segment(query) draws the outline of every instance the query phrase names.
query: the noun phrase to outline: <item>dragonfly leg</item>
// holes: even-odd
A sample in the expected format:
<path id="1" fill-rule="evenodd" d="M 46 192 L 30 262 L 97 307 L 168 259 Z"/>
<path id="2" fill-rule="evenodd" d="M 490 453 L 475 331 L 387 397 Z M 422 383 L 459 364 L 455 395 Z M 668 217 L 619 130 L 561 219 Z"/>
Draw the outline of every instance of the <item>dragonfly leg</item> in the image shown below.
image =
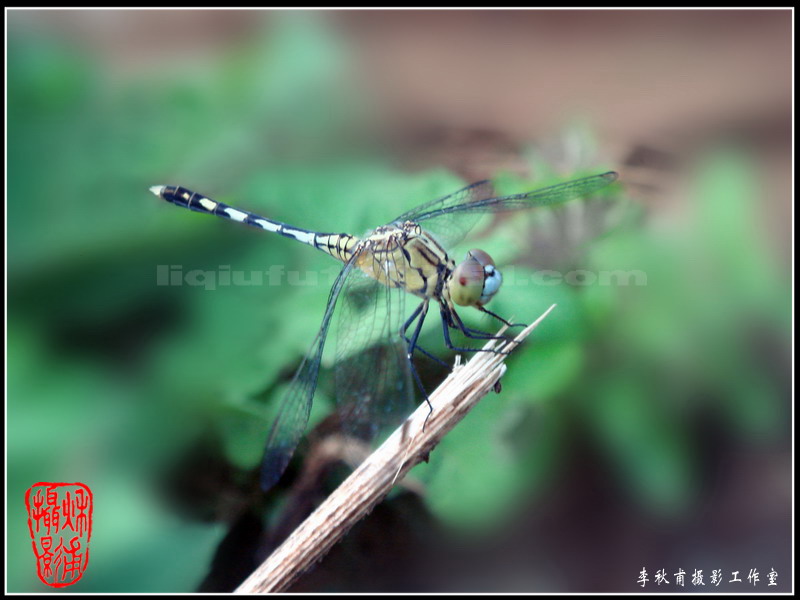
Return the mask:
<path id="1" fill-rule="evenodd" d="M 417 341 L 429 307 L 429 302 L 426 298 L 419 306 L 403 326 L 400 333 L 407 343 L 407 358 L 410 369 L 418 386 L 421 390 L 424 398 L 429 408 L 429 412 L 423 424 L 423 431 L 428 419 L 433 411 L 433 407 L 416 368 L 413 362 L 413 354 L 414 350 L 419 350 L 428 356 L 447 366 L 446 363 L 435 357 L 417 345 Z M 406 336 L 406 331 L 416 318 L 417 323 L 410 339 Z"/>
<path id="2" fill-rule="evenodd" d="M 459 329 L 468 337 L 475 339 L 487 339 L 508 340 L 503 336 L 496 336 L 483 332 L 475 332 L 484 334 L 484 337 L 470 334 L 467 329 L 463 324 L 455 311 L 449 311 L 445 305 L 440 308 L 442 317 L 443 333 L 446 346 L 451 350 L 465 352 L 479 352 L 483 351 L 490 352 L 497 354 L 510 354 L 510 352 L 491 348 L 492 349 L 458 347 L 453 344 L 450 338 L 449 328 Z M 452 317 L 456 318 L 454 322 Z"/>
<path id="3" fill-rule="evenodd" d="M 410 369 L 418 386 L 422 392 L 424 398 L 427 404 L 429 409 L 429 413 L 426 417 L 422 427 L 423 431 L 424 431 L 427 421 L 433 413 L 433 405 L 431 404 L 429 396 L 423 385 L 420 377 L 418 372 L 414 366 L 412 361 L 410 361 Z"/>
<path id="4" fill-rule="evenodd" d="M 412 354 L 416 349 L 429 358 L 449 369 L 450 365 L 441 359 L 416 344 L 417 338 L 421 328 L 421 324 L 424 319 L 427 312 L 427 301 L 420 304 L 401 328 L 400 333 L 407 345 L 409 354 Z M 420 320 L 414 334 L 413 339 L 408 337 L 406 333 L 414 321 L 421 316 Z"/>
<path id="5" fill-rule="evenodd" d="M 451 318 L 451 327 L 458 329 L 466 336 L 472 339 L 491 340 L 501 340 L 510 341 L 510 338 L 504 335 L 498 335 L 467 327 L 463 322 L 458 314 L 455 310 L 450 310 Z"/>
<path id="6" fill-rule="evenodd" d="M 482 312 L 487 314 L 495 318 L 500 321 L 504 324 L 509 327 L 525 327 L 528 325 L 524 323 L 511 323 L 495 313 L 489 310 L 484 307 L 479 306 L 478 309 Z"/>

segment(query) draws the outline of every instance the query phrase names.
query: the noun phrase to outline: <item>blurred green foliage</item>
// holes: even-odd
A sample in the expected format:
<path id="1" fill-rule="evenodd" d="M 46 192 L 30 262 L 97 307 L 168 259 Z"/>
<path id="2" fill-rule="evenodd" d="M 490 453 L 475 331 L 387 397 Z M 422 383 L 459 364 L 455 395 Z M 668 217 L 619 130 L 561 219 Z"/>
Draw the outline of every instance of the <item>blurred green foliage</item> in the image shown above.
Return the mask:
<path id="1" fill-rule="evenodd" d="M 386 159 L 341 153 L 336 145 L 361 116 L 358 99 L 343 92 L 339 77 L 347 52 L 315 21 L 289 17 L 199 71 L 121 75 L 56 36 L 10 26 L 8 62 L 8 557 L 10 591 L 38 591 L 24 514 L 23 491 L 36 481 L 85 481 L 97 499 L 91 571 L 71 592 L 191 591 L 199 584 L 225 528 L 219 521 L 198 522 L 176 515 L 152 493 L 155 481 L 170 471 L 203 435 L 216 439 L 237 485 L 245 486 L 261 455 L 273 405 L 316 333 L 336 268 L 330 259 L 284 239 L 180 211 L 156 201 L 146 190 L 153 184 L 184 184 L 211 196 L 305 228 L 361 233 L 420 203 L 458 188 L 464 182 L 439 168 L 411 175 L 394 170 Z M 782 357 L 790 318 L 788 281 L 752 225 L 758 218 L 758 187 L 748 157 L 726 151 L 711 156 L 690 179 L 690 226 L 660 231 L 616 188 L 594 199 L 521 219 L 494 221 L 479 242 L 507 268 L 504 289 L 491 308 L 528 323 L 554 302 L 559 306 L 510 360 L 501 395 L 486 398 L 411 476 L 425 481 L 425 501 L 437 518 L 471 535 L 511 520 L 522 498 L 548 493 L 567 464 L 576 439 L 591 446 L 639 511 L 665 518 L 690 510 L 701 484 L 694 459 L 698 418 L 721 419 L 735 436 L 755 441 L 786 434 L 786 385 L 759 351 L 758 338 L 772 336 Z M 222 266 L 248 273 L 278 265 L 303 273 L 325 274 L 313 285 L 157 286 L 157 265 L 214 273 Z M 539 269 L 644 272 L 646 285 L 579 285 L 537 279 Z M 549 183 L 547 166 L 531 155 L 535 181 L 498 173 L 500 192 L 522 191 Z M 330 410 L 330 390 L 322 386 L 315 402 L 312 425 Z M 424 347 L 442 348 L 437 323 L 427 324 Z M 568 176 L 602 170 L 599 164 Z"/>

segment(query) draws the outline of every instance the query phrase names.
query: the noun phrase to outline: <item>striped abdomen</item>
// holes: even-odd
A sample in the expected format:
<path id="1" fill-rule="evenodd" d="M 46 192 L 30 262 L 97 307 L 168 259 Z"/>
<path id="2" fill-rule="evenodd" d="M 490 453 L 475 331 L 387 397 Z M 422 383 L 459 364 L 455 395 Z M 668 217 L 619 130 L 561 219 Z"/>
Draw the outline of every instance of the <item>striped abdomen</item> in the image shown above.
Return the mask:
<path id="1" fill-rule="evenodd" d="M 350 258 L 359 238 L 346 234 L 318 233 L 290 226 L 247 211 L 240 210 L 201 195 L 179 186 L 152 186 L 149 191 L 168 202 L 194 211 L 211 214 L 249 225 L 287 237 L 312 246 L 344 262 Z"/>

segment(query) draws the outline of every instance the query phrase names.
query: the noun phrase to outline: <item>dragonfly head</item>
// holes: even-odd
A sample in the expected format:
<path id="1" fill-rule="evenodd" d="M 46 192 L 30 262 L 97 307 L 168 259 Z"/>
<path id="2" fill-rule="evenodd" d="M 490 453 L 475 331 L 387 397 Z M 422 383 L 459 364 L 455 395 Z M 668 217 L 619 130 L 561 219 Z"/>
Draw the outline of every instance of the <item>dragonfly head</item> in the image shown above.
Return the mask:
<path id="1" fill-rule="evenodd" d="M 451 299 L 459 306 L 482 306 L 488 303 L 498 291 L 502 283 L 502 276 L 500 272 L 495 266 L 493 260 L 485 251 L 474 249 L 468 252 L 464 261 L 457 265 L 448 282 L 448 286 Z"/>

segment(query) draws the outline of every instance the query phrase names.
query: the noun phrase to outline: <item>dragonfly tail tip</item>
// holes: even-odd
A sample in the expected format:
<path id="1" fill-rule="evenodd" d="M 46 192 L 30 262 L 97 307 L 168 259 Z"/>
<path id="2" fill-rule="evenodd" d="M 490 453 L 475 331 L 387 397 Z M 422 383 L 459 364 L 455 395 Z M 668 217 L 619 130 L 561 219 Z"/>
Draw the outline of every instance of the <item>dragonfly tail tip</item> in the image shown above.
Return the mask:
<path id="1" fill-rule="evenodd" d="M 161 185 L 156 185 L 158 186 L 153 186 L 149 188 L 149 191 L 158 197 L 161 197 L 161 194 L 165 186 Z"/>
<path id="2" fill-rule="evenodd" d="M 609 171 L 602 176 L 610 183 L 614 182 L 618 179 L 619 175 L 616 171 Z"/>

